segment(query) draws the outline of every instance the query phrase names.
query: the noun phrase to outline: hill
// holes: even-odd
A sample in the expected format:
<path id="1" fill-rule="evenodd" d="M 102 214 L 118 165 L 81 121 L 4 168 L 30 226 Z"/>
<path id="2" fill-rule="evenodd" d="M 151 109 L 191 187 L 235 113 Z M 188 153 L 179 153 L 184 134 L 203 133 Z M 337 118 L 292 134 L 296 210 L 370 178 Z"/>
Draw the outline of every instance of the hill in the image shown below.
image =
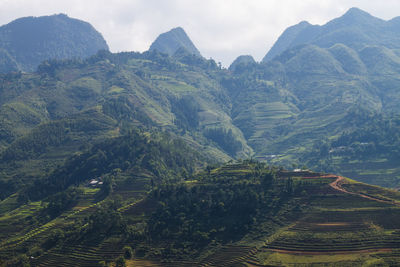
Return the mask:
<path id="1" fill-rule="evenodd" d="M 39 17 L 27 17 L 18 19 L 0 27 L 0 72 L 21 71 L 27 72 L 34 71 L 42 61 L 50 59 L 62 59 L 85 58 L 95 54 L 100 50 L 108 50 L 108 46 L 100 33 L 95 30 L 89 23 L 79 20 L 71 18 L 63 14 Z"/>

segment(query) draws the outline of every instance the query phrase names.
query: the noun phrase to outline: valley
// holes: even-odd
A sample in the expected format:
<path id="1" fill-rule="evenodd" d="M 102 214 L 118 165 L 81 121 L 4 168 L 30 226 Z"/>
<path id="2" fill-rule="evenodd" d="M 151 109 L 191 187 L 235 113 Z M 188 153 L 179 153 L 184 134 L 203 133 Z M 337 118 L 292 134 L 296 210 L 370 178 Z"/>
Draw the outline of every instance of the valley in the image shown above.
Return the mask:
<path id="1" fill-rule="evenodd" d="M 176 27 L 158 36 L 146 52 L 109 52 L 107 42 L 90 24 L 64 15 L 22 18 L 0 27 L 0 266 L 235 266 L 240 267 L 271 266 L 396 266 L 400 261 L 400 113 L 400 33 L 397 28 L 399 19 L 381 20 L 357 8 L 351 8 L 345 14 L 320 26 L 302 22 L 286 29 L 260 63 L 248 55 L 239 56 L 227 69 L 214 60 L 205 58 L 182 27 Z M 41 39 L 25 34 L 34 31 Z"/>

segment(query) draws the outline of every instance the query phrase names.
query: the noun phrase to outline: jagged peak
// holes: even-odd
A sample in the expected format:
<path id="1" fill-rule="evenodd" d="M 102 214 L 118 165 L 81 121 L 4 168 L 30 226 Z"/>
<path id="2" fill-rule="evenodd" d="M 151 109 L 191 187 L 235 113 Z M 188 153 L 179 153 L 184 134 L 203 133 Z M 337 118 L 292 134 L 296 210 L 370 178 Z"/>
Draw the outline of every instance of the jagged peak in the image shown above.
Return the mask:
<path id="1" fill-rule="evenodd" d="M 353 7 L 349 9 L 343 16 L 365 16 L 372 17 L 372 15 L 365 11 L 361 9 L 356 7 Z"/>
<path id="2" fill-rule="evenodd" d="M 351 7 L 345 14 L 340 17 L 329 22 L 325 25 L 328 25 L 334 22 L 340 21 L 346 23 L 359 23 L 363 21 L 366 22 L 370 22 L 385 21 L 381 19 L 373 16 L 369 13 L 358 8 L 354 7 Z"/>
<path id="3" fill-rule="evenodd" d="M 182 47 L 192 54 L 199 56 L 202 56 L 182 27 L 175 27 L 167 32 L 160 34 L 157 38 L 151 45 L 149 50 L 151 51 L 156 50 L 160 52 L 165 53 L 172 56 Z"/>

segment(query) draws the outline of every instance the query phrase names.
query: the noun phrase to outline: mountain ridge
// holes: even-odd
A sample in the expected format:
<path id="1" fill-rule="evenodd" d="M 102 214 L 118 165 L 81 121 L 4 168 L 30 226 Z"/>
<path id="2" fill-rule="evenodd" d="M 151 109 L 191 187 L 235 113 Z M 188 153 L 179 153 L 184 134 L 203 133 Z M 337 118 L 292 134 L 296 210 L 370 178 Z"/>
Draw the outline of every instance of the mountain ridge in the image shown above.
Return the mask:
<path id="1" fill-rule="evenodd" d="M 36 17 L 26 17 L 17 19 L 0 27 L 0 48 L 7 52 L 10 58 L 15 64 L 8 62 L 1 62 L 0 67 L 3 72 L 14 71 L 34 71 L 39 64 L 44 60 L 59 59 L 84 58 L 96 54 L 98 50 L 108 50 L 108 45 L 99 32 L 91 25 L 87 22 L 80 20 L 71 18 L 64 14 Z"/>
<path id="2" fill-rule="evenodd" d="M 334 31 L 319 36 L 322 28 L 304 22 L 290 30 L 296 37 L 281 39 L 288 44 L 311 38 L 322 38 L 320 43 L 301 43 L 288 48 L 267 62 L 256 63 L 251 56 L 239 56 L 228 69 L 193 53 L 180 45 L 181 38 L 158 42 L 173 50 L 163 52 L 153 48 L 143 53 L 133 52 L 113 53 L 103 50 L 86 59 L 48 60 L 40 64 L 34 73 L 13 72 L 0 75 L 0 266 L 125 266 L 195 266 L 309 266 L 315 263 L 330 266 L 355 266 L 364 265 L 396 266 L 400 259 L 400 195 L 398 191 L 366 184 L 358 181 L 394 188 L 400 187 L 400 90 L 400 50 L 372 42 L 359 49 L 341 40 L 330 45 L 338 35 L 334 24 L 344 24 L 338 31 L 342 37 L 358 29 L 356 25 L 345 25 L 343 19 L 332 23 Z M 369 15 L 355 9 L 346 13 L 344 20 L 370 21 Z M 390 35 L 391 29 L 380 34 Z"/>
<path id="3" fill-rule="evenodd" d="M 285 50 L 303 44 L 313 44 L 324 48 L 328 48 L 336 43 L 342 43 L 356 50 L 362 49 L 366 45 L 382 45 L 391 48 L 399 48 L 400 32 L 391 25 L 397 23 L 398 19 L 394 18 L 388 21 L 375 17 L 368 13 L 358 8 L 350 8 L 345 14 L 328 22 L 323 25 L 313 25 L 306 22 L 302 22 L 288 28 L 284 31 L 265 56 L 261 62 L 266 62 L 271 60 Z"/>

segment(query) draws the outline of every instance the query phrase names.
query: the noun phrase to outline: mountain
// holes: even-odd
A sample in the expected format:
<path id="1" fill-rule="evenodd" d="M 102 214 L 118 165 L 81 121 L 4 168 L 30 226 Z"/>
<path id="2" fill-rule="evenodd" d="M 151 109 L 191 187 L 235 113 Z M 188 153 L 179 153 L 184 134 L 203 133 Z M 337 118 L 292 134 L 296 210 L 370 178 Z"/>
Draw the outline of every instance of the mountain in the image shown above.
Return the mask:
<path id="1" fill-rule="evenodd" d="M 242 55 L 235 59 L 229 67 L 229 70 L 234 71 L 232 72 L 240 71 L 240 69 L 247 68 L 251 65 L 256 64 L 256 62 L 252 56 L 248 55 Z"/>
<path id="2" fill-rule="evenodd" d="M 286 50 L 302 44 L 313 44 L 323 48 L 328 48 L 338 43 L 341 43 L 349 47 L 358 51 L 365 46 L 384 46 L 391 49 L 400 48 L 399 42 L 400 40 L 400 32 L 396 26 L 399 20 L 395 18 L 389 21 L 382 20 L 373 16 L 368 13 L 357 8 L 350 8 L 344 15 L 329 22 L 322 26 L 316 25 L 312 25 L 307 22 L 302 22 L 297 25 L 290 27 L 286 29 L 263 59 L 263 63 L 269 61 Z"/>
<path id="3" fill-rule="evenodd" d="M 306 23 L 293 27 L 281 41 L 289 46 L 266 62 L 257 63 L 251 56 L 239 56 L 227 70 L 179 45 L 169 55 L 156 49 L 140 53 L 131 52 L 113 53 L 104 50 L 84 59 L 46 60 L 32 72 L 8 72 L 0 75 L 0 266 L 125 266 L 163 266 L 307 266 L 317 264 L 329 266 L 355 266 L 364 265 L 395 266 L 399 263 L 400 227 L 400 193 L 395 190 L 369 185 L 358 181 L 394 188 L 400 188 L 400 106 L 400 49 L 390 44 L 400 19 L 385 22 L 357 9 L 352 9 L 343 16 L 323 26 L 313 26 Z M 359 43 L 340 38 L 353 31 L 366 27 L 388 27 L 381 34 L 382 43 L 377 44 L 369 34 Z M 18 69 L 18 63 L 6 49 L 0 49 L 0 58 Z M 322 42 L 299 42 L 314 39 Z"/>
<path id="4" fill-rule="evenodd" d="M 71 60 L 43 62 L 35 73 L 11 73 L 2 75 L 0 83 L 0 150 L 2 161 L 0 168 L 4 173 L 4 180 L 10 183 L 1 195 L 6 196 L 18 186 L 12 183 L 14 176 L 28 184 L 32 179 L 29 173 L 42 173 L 56 166 L 67 157 L 78 152 L 87 144 L 124 133 L 132 128 L 157 129 L 182 137 L 190 144 L 200 150 L 208 157 L 218 161 L 251 157 L 286 166 L 307 164 L 316 170 L 348 173 L 344 161 L 316 160 L 311 156 L 320 144 L 329 145 L 345 133 L 351 133 L 364 125 L 367 119 L 360 112 L 372 116 L 380 114 L 390 122 L 399 111 L 400 61 L 398 49 L 375 45 L 367 45 L 360 50 L 340 42 L 326 48 L 315 44 L 302 44 L 286 50 L 268 62 L 257 63 L 251 56 L 239 56 L 228 70 L 222 69 L 213 61 L 196 56 L 183 47 L 177 48 L 172 57 L 154 50 L 143 53 L 117 53 L 101 52 L 85 60 Z M 389 147 L 389 153 L 375 153 L 368 166 L 370 172 L 384 172 L 384 165 L 393 171 L 375 179 L 363 174 L 367 172 L 359 167 L 352 177 L 382 186 L 396 187 L 400 184 L 396 176 L 400 170 L 393 162 L 398 152 L 394 146 L 387 146 L 381 137 L 373 141 L 375 146 Z M 367 21 L 375 21 L 378 25 L 387 23 L 355 9 L 328 25 L 337 25 L 344 19 L 362 25 Z M 388 165 L 375 164 L 371 162 L 384 160 Z M 86 123 L 91 115 L 95 120 L 91 123 Z M 31 162 L 39 156 L 42 160 Z M 309 27 L 304 22 L 302 27 Z M 64 126 L 70 130 L 63 131 Z"/>
<path id="5" fill-rule="evenodd" d="M 271 48 L 269 52 L 267 54 L 263 59 L 262 61 L 265 62 L 269 61 L 275 56 L 280 54 L 285 50 L 289 48 L 299 34 L 305 29 L 306 29 L 313 26 L 312 25 L 305 21 L 303 21 L 298 24 L 290 27 L 286 29 Z"/>
<path id="6" fill-rule="evenodd" d="M 158 36 L 156 40 L 152 43 L 149 50 L 154 51 L 156 50 L 162 53 L 168 54 L 168 55 L 172 56 L 181 48 L 185 49 L 189 53 L 201 57 L 201 54 L 192 42 L 182 27 L 178 27 L 173 29 Z"/>
<path id="7" fill-rule="evenodd" d="M 0 169 L 5 172 L 2 180 L 9 184 L 0 188 L 0 195 L 4 196 L 17 188 L 15 182 L 19 181 L 28 184 L 64 161 L 66 157 L 78 152 L 88 145 L 109 138 L 116 137 L 133 129 L 165 131 L 174 136 L 180 136 L 204 155 L 217 161 L 226 161 L 232 158 L 247 158 L 253 153 L 239 128 L 233 124 L 229 114 L 230 104 L 226 90 L 217 80 L 227 75 L 214 61 L 191 55 L 182 55 L 179 61 L 175 58 L 157 52 L 113 54 L 103 51 L 85 60 L 55 61 L 45 62 L 39 66 L 37 73 L 10 73 L 2 75 L 0 81 L 0 137 Z M 16 181 L 15 175 L 20 176 Z"/>
<path id="8" fill-rule="evenodd" d="M 35 17 L 27 17 L 18 19 L 0 27 L 0 72 L 19 71 L 34 71 L 42 61 L 50 59 L 59 59 L 86 58 L 96 53 L 100 50 L 108 50 L 108 46 L 100 33 L 95 30 L 89 23 L 79 20 L 71 18 L 63 14 L 58 15 Z"/>

